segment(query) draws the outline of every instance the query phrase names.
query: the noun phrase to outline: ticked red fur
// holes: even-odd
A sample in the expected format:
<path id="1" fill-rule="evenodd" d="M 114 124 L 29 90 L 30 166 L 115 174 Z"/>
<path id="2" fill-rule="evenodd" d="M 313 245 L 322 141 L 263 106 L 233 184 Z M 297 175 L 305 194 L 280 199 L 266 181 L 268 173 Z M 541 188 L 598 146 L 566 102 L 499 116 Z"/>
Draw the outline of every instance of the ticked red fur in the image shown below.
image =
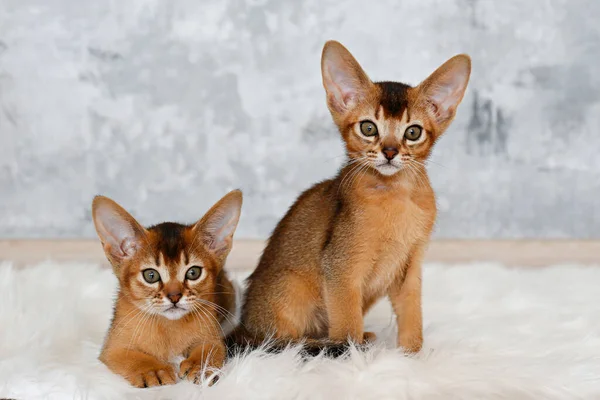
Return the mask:
<path id="1" fill-rule="evenodd" d="M 425 168 L 425 163 L 435 143 L 451 122 L 465 91 L 470 73 L 470 58 L 464 54 L 452 57 L 417 87 L 395 82 L 372 82 L 351 54 L 339 42 L 329 41 L 323 49 L 322 72 L 328 107 L 345 144 L 348 160 L 336 177 L 319 183 L 302 193 L 275 229 L 255 271 L 248 279 L 248 287 L 242 311 L 242 322 L 249 335 L 290 339 L 309 338 L 327 338 L 338 341 L 352 340 L 360 343 L 374 335 L 364 332 L 363 317 L 376 300 L 385 295 L 389 297 L 397 318 L 398 330 L 398 345 L 411 352 L 417 351 L 422 347 L 421 265 L 436 216 L 435 198 Z"/>
<path id="2" fill-rule="evenodd" d="M 184 225 L 168 222 L 145 228 L 115 202 L 103 196 L 97 196 L 93 203 L 93 219 L 105 253 L 119 282 L 119 289 L 114 309 L 114 316 L 99 359 L 113 371 L 123 376 L 134 386 L 145 387 L 175 383 L 178 378 L 199 382 L 205 374 L 223 366 L 225 352 L 220 321 L 235 309 L 234 289 L 223 268 L 232 243 L 232 237 L 238 222 L 242 200 L 241 191 L 232 191 L 218 202 L 196 224 Z M 185 359 L 178 365 L 174 365 L 178 358 Z"/>

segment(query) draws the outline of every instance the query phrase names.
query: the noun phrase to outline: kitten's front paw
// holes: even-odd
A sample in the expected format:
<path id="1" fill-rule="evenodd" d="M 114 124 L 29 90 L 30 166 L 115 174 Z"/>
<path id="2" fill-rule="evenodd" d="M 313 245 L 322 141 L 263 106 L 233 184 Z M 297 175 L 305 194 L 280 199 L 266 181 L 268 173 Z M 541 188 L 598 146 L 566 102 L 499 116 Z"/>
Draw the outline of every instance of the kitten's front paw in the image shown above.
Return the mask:
<path id="1" fill-rule="evenodd" d="M 176 376 L 173 367 L 166 365 L 153 365 L 155 366 L 150 366 L 146 369 L 135 371 L 134 373 L 127 377 L 128 381 L 134 386 L 141 388 L 174 384 L 176 381 Z"/>
<path id="2" fill-rule="evenodd" d="M 363 344 L 369 344 L 375 342 L 377 338 L 377 336 L 375 333 L 371 332 L 364 332 L 363 337 Z"/>
<path id="3" fill-rule="evenodd" d="M 423 339 L 422 335 L 413 335 L 411 336 L 400 336 L 398 339 L 398 347 L 404 349 L 407 353 L 412 354 L 417 353 L 422 349 Z"/>
<path id="4" fill-rule="evenodd" d="M 212 362 L 200 359 L 190 357 L 181 362 L 180 366 L 179 377 L 182 379 L 186 379 L 196 384 L 198 384 L 204 379 L 212 378 L 209 383 L 210 386 L 218 380 L 218 376 L 216 374 L 216 370 L 222 367 L 222 362 Z"/>

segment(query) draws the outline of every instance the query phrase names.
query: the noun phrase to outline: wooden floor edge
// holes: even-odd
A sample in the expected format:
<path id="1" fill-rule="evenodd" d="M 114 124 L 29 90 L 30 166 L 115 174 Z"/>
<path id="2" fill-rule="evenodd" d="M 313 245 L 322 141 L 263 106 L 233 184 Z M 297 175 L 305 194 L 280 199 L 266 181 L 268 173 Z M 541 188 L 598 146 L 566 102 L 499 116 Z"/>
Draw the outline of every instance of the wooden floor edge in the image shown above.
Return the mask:
<path id="1" fill-rule="evenodd" d="M 533 267 L 567 263 L 587 265 L 600 265 L 600 240 L 432 240 L 425 261 L 431 263 L 444 263 L 449 264 L 479 262 L 495 262 L 510 266 L 529 266 Z M 47 260 L 66 262 L 83 262 L 107 264 L 98 240 L 41 240 L 0 240 L 0 261 L 10 261 L 18 265 L 25 265 Z M 226 266 L 231 269 L 248 270 L 254 268 L 263 249 L 265 241 L 260 240 L 236 240 Z"/>

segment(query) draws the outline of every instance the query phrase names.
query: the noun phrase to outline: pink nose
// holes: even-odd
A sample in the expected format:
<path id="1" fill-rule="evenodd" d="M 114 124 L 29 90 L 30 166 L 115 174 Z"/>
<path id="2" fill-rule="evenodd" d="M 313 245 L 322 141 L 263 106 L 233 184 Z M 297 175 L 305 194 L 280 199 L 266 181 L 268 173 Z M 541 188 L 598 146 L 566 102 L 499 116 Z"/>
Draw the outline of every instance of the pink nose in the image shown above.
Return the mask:
<path id="1" fill-rule="evenodd" d="M 182 293 L 180 292 L 169 292 L 167 295 L 167 296 L 172 303 L 175 304 L 181 299 L 182 295 Z"/>
<path id="2" fill-rule="evenodd" d="M 387 148 L 383 148 L 382 151 L 386 159 L 389 160 L 393 159 L 398 153 L 398 151 L 396 148 L 392 147 L 385 147 Z"/>

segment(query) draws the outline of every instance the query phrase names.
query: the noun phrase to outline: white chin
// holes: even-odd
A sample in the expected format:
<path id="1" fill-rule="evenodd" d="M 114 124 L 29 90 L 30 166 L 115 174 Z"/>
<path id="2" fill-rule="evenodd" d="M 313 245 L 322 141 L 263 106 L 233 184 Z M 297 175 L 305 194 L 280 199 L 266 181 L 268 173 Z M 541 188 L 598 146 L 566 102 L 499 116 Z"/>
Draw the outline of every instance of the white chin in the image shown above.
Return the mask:
<path id="1" fill-rule="evenodd" d="M 389 176 L 394 174 L 400 171 L 400 168 L 395 166 L 391 164 L 384 164 L 376 167 L 377 171 L 381 173 L 382 175 Z"/>
<path id="2" fill-rule="evenodd" d="M 188 313 L 188 311 L 184 309 L 180 308 L 171 308 L 162 312 L 161 315 L 170 320 L 177 320 L 181 318 Z"/>

